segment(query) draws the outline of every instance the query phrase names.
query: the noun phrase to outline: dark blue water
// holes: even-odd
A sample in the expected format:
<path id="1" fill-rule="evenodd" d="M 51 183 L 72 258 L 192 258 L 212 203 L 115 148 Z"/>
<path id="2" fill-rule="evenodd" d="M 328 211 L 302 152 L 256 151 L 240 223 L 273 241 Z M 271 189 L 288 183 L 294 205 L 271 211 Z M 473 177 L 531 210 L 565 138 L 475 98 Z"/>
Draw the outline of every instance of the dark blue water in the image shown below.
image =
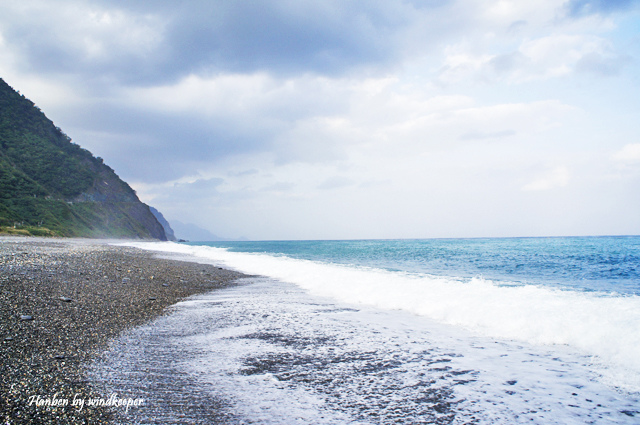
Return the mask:
<path id="1" fill-rule="evenodd" d="M 234 252 L 247 252 L 286 256 L 291 258 L 375 268 L 411 273 L 422 273 L 440 276 L 464 278 L 482 277 L 500 284 L 534 284 L 574 290 L 640 295 L 640 236 L 625 236 L 618 237 L 499 238 L 463 239 L 389 240 L 317 241 L 210 242 L 192 244 L 222 247 Z"/>

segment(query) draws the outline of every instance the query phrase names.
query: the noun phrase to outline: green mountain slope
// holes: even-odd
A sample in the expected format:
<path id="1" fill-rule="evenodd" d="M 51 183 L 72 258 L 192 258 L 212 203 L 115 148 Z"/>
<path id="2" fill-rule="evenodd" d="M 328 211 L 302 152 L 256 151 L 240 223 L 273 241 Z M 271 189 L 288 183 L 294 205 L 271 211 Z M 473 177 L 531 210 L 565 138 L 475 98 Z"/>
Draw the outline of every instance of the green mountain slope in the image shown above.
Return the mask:
<path id="1" fill-rule="evenodd" d="M 140 202 L 132 188 L 120 179 L 113 170 L 88 151 L 73 143 L 69 137 L 52 123 L 32 102 L 12 89 L 4 80 L 0 79 L 0 226 L 4 232 L 81 237 L 114 237 L 166 239 L 164 229 L 146 205 Z"/>

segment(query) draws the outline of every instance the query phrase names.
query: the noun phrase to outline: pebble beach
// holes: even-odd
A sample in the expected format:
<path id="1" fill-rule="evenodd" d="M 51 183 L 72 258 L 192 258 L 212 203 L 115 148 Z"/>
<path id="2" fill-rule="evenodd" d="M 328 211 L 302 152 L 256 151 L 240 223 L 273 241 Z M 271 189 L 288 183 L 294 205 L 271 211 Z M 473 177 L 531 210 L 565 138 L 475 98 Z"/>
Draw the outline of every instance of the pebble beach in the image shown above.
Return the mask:
<path id="1" fill-rule="evenodd" d="M 15 237 L 0 237 L 0 414 L 2 424 L 114 423 L 114 417 L 126 401 L 109 399 L 110 394 L 102 394 L 92 387 L 87 377 L 87 368 L 107 347 L 109 342 L 126 330 L 142 325 L 163 314 L 168 307 L 187 297 L 231 285 L 243 274 L 208 265 L 158 258 L 152 253 L 133 248 L 111 245 L 109 241 Z"/>

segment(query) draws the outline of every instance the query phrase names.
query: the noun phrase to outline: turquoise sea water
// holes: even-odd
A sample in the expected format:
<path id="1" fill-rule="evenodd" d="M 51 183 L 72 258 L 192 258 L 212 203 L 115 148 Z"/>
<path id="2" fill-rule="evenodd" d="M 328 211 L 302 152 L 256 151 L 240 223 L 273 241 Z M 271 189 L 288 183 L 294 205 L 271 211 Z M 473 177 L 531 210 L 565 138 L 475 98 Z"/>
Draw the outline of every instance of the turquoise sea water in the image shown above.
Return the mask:
<path id="1" fill-rule="evenodd" d="M 609 293 L 640 295 L 640 236 L 621 236 L 613 237 L 498 238 L 466 239 L 387 240 L 323 241 L 204 242 L 191 244 L 225 248 L 233 252 L 258 253 L 329 263 L 378 268 L 396 272 L 423 273 L 440 276 L 463 278 L 481 277 L 502 284 L 538 284 L 581 291 L 599 291 Z"/>
<path id="2" fill-rule="evenodd" d="M 184 259 L 234 269 L 249 275 L 236 287 L 215 291 L 178 304 L 172 314 L 124 339 L 111 356 L 122 355 L 108 370 L 125 376 L 138 370 L 162 370 L 157 376 L 149 375 L 143 386 L 152 394 L 164 394 L 167 376 L 198 377 L 178 396 L 221 400 L 228 423 L 303 424 L 434 424 L 578 424 L 591 423 L 638 424 L 640 416 L 640 236 L 619 237 L 318 241 L 287 241 L 176 243 L 129 243 L 133 246 Z M 159 397 L 157 405 L 167 404 Z"/>

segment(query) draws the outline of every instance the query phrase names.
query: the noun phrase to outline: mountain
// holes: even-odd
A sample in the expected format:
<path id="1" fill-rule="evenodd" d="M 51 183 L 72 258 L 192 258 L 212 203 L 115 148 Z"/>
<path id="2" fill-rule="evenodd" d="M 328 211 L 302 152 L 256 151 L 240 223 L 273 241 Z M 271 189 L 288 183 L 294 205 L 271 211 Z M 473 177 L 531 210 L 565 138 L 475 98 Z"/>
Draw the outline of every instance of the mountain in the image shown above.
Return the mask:
<path id="1" fill-rule="evenodd" d="M 169 222 L 165 218 L 160 211 L 155 208 L 150 206 L 150 210 L 162 226 L 163 227 L 168 241 L 177 241 L 173 230 Z"/>
<path id="2" fill-rule="evenodd" d="M 75 237 L 97 237 L 167 239 L 164 229 L 145 203 L 141 202 L 132 188 L 118 177 L 113 170 L 89 152 L 76 144 L 59 128 L 54 125 L 35 104 L 11 88 L 4 80 L 0 78 L 0 232 Z"/>
<path id="3" fill-rule="evenodd" d="M 177 220 L 172 220 L 173 226 L 175 233 L 178 238 L 183 239 L 190 241 L 226 241 L 231 239 L 222 238 L 214 234 L 209 231 L 191 223 L 183 223 Z"/>

